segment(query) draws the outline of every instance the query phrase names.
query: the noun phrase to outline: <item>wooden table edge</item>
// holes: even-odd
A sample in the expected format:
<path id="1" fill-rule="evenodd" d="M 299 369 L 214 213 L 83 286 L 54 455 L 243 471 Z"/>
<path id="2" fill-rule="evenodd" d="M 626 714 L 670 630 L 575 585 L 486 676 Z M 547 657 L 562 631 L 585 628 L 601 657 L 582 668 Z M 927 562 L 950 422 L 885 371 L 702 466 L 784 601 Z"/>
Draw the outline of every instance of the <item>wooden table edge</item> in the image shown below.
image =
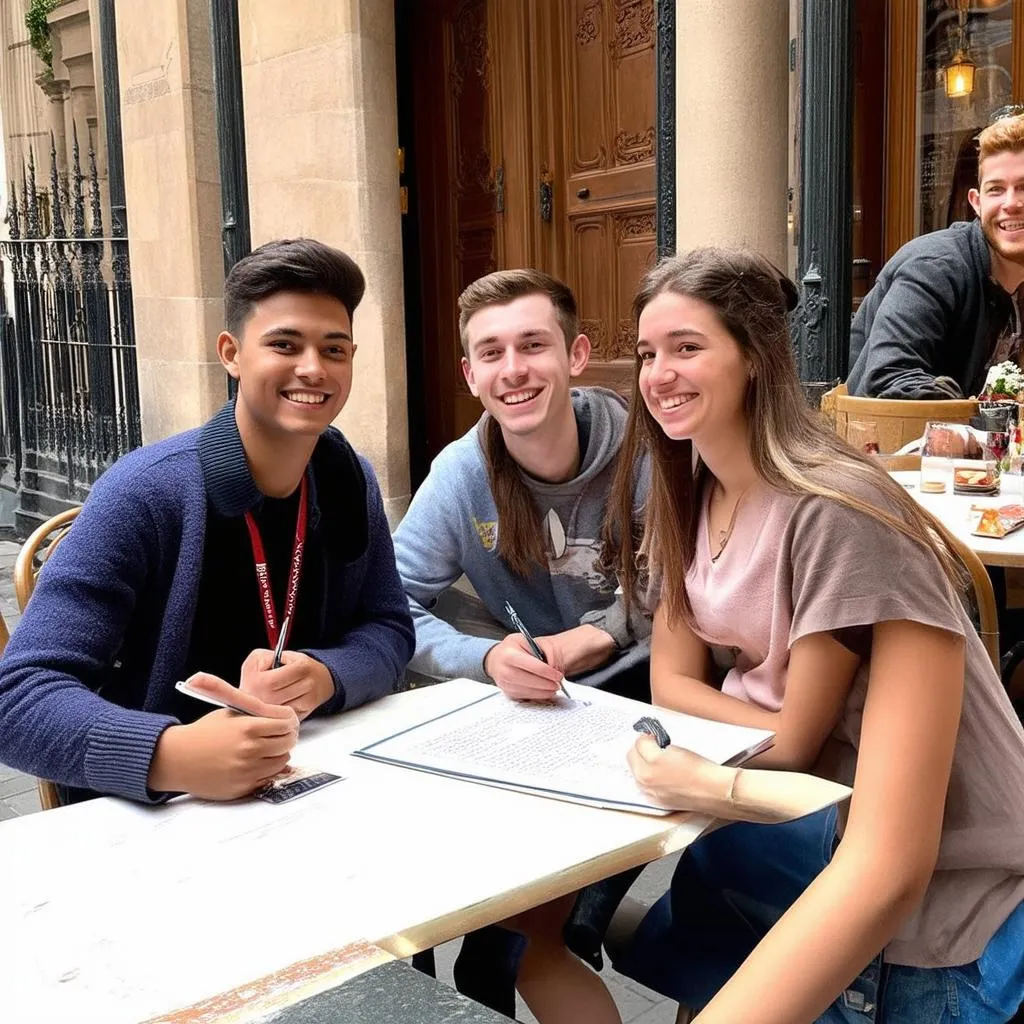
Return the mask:
<path id="1" fill-rule="evenodd" d="M 683 812 L 664 819 L 678 826 L 669 831 L 642 838 L 615 851 L 597 856 L 542 880 L 529 883 L 481 901 L 471 907 L 445 914 L 433 920 L 390 935 L 373 938 L 374 944 L 401 959 L 490 924 L 496 923 L 629 869 L 647 864 L 685 848 L 718 823 L 699 815 Z M 697 836 L 691 837 L 681 828 L 694 822 L 706 822 Z"/>
<path id="2" fill-rule="evenodd" d="M 984 565 L 993 567 L 1014 568 L 1024 568 L 1024 553 L 1020 554 L 981 551 L 971 548 Z"/>
<path id="3" fill-rule="evenodd" d="M 613 852 L 599 855 L 549 878 L 526 884 L 482 901 L 466 909 L 449 912 L 436 919 L 372 942 L 357 942 L 293 964 L 192 1005 L 149 1019 L 145 1024 L 248 1024 L 330 989 L 377 966 L 432 947 L 480 927 L 497 922 L 625 870 L 649 863 L 684 848 L 694 840 L 683 827 L 707 818 L 681 812 L 663 820 L 678 826 L 666 832 L 643 838 Z M 709 821 L 700 834 L 719 824 Z"/>
<path id="4" fill-rule="evenodd" d="M 252 981 L 189 1006 L 150 1019 L 146 1024 L 246 1024 L 296 1004 L 337 986 L 371 969 L 396 959 L 391 953 L 365 942 L 357 942 L 293 964 Z"/>

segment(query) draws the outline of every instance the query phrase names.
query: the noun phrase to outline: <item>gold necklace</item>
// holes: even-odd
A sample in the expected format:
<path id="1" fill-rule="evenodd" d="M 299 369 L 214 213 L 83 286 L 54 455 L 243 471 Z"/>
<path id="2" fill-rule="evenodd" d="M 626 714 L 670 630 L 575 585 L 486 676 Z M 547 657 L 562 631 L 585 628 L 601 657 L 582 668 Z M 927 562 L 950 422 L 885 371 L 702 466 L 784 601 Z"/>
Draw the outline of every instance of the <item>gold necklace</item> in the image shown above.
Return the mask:
<path id="1" fill-rule="evenodd" d="M 732 534 L 735 524 L 739 507 L 742 502 L 749 487 L 743 489 L 734 504 L 729 521 L 726 528 L 718 530 L 718 541 L 719 545 L 718 550 L 715 554 L 711 556 L 711 561 L 716 562 L 724 550 Z M 708 516 L 710 521 L 710 502 Z M 722 486 L 716 482 L 716 486 L 720 488 Z"/>

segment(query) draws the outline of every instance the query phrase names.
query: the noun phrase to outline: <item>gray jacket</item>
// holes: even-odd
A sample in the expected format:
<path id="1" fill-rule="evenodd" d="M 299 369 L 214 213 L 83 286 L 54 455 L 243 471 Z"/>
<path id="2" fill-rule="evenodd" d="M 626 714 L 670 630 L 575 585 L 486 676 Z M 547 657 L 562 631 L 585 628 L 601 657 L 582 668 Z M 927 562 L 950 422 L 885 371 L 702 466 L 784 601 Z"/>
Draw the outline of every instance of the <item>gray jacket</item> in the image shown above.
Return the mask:
<path id="1" fill-rule="evenodd" d="M 627 614 L 614 575 L 606 575 L 598 565 L 602 526 L 626 422 L 626 403 L 621 396 L 601 388 L 573 389 L 572 400 L 582 439 L 581 465 L 575 479 L 553 485 L 522 475 L 534 498 L 548 553 L 548 564 L 525 578 L 515 574 L 497 554 L 498 519 L 479 433 L 486 418 L 439 454 L 394 535 L 396 559 L 415 623 L 417 649 L 409 668 L 431 678 L 467 677 L 487 682 L 482 660 L 496 641 L 493 630 L 462 631 L 441 616 L 444 594 L 464 573 L 502 635 L 513 628 L 503 606 L 509 600 L 531 632 L 547 636 L 589 622 L 613 636 L 619 651 L 614 663 L 580 681 L 595 686 L 647 656 L 650 621 L 639 608 Z M 637 494 L 646 496 L 647 465 L 638 468 Z"/>
<path id="2" fill-rule="evenodd" d="M 954 223 L 951 227 L 916 238 L 905 245 L 885 264 L 875 284 L 859 308 L 852 325 L 848 390 L 851 395 L 903 399 L 948 399 L 977 394 L 983 384 L 986 366 L 996 341 L 1012 312 L 1012 298 L 990 277 L 991 254 L 978 221 Z"/>

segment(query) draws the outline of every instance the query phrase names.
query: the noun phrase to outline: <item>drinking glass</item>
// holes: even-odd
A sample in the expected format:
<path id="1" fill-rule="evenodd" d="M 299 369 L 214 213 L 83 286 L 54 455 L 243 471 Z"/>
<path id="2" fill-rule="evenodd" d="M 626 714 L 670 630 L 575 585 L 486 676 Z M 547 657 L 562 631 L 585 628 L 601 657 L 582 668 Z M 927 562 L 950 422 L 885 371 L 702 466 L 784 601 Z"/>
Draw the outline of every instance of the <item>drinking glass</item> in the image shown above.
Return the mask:
<path id="1" fill-rule="evenodd" d="M 952 490 L 953 470 L 953 461 L 947 458 L 936 456 L 922 456 L 921 463 L 920 492 L 925 493 L 944 493 Z"/>

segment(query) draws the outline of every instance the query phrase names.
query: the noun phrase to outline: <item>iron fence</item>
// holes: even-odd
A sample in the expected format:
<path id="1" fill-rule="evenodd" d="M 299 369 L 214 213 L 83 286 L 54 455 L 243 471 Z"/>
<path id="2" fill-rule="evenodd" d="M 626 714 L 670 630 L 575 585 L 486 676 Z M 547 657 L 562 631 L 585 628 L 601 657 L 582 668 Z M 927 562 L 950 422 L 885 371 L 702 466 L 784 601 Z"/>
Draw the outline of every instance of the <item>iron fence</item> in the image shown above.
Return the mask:
<path id="1" fill-rule="evenodd" d="M 0 243 L 11 270 L 13 302 L 8 327 L 0 340 L 0 368 L 4 409 L 0 422 L 0 447 L 10 460 L 19 483 L 25 466 L 66 478 L 69 499 L 78 485 L 88 486 L 119 455 L 141 444 L 137 367 L 127 238 L 105 237 L 95 155 L 90 148 L 88 177 L 82 172 L 76 131 L 69 175 L 59 175 L 52 137 L 49 190 L 39 190 L 32 155 L 22 177 L 20 196 L 12 185 L 7 212 L 10 239 Z"/>

